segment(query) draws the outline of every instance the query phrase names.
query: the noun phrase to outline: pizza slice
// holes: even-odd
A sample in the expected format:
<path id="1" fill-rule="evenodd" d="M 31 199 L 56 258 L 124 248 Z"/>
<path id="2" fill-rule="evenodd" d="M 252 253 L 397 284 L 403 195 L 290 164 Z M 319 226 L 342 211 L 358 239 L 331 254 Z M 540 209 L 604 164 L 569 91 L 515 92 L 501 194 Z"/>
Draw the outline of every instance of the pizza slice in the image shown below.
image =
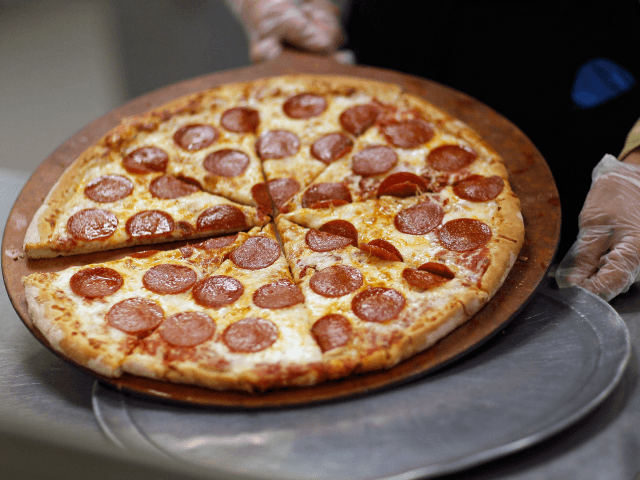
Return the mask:
<path id="1" fill-rule="evenodd" d="M 428 192 L 437 192 L 448 185 L 453 185 L 468 177 L 479 175 L 490 177 L 497 176 L 506 181 L 507 173 L 497 153 L 489 147 L 466 125 L 431 107 L 420 99 L 404 94 L 395 108 L 380 108 L 374 124 L 354 140 L 352 148 L 340 158 L 331 163 L 309 186 L 296 194 L 279 209 L 283 212 L 289 212 L 299 208 L 320 208 L 327 206 L 362 201 L 383 196 L 406 197 Z"/>
<path id="2" fill-rule="evenodd" d="M 253 186 L 264 182 L 261 164 L 255 150 L 256 134 L 262 120 L 259 110 L 248 105 L 243 95 L 246 86 L 241 84 L 216 88 L 201 95 L 192 96 L 192 104 L 188 111 L 170 105 L 162 111 L 167 112 L 159 123 L 152 128 L 138 130 L 119 145 L 119 149 L 111 151 L 112 161 L 123 164 L 129 174 L 142 175 L 156 171 L 161 171 L 179 178 L 187 179 L 209 193 L 221 196 L 242 204 L 257 206 L 252 195 Z M 170 114 L 177 109 L 180 114 Z"/>
<path id="3" fill-rule="evenodd" d="M 252 194 L 253 185 L 265 183 L 260 162 L 254 151 L 255 134 L 259 121 L 258 111 L 245 106 L 244 95 L 246 84 L 221 87 L 182 98 L 144 115 L 123 119 L 118 126 L 80 156 L 64 173 L 49 193 L 34 218 L 25 239 L 25 249 L 28 256 L 37 258 L 88 252 L 139 244 L 223 234 L 265 224 L 269 220 L 266 212 L 259 210 Z"/>
<path id="4" fill-rule="evenodd" d="M 157 172 L 134 176 L 123 169 L 122 163 L 113 162 L 108 158 L 96 158 L 89 153 L 64 173 L 37 211 L 25 236 L 24 249 L 29 258 L 40 258 L 100 251 L 135 245 L 219 235 L 245 230 L 268 223 L 269 218 L 255 207 L 240 204 L 203 191 L 196 185 L 175 176 Z"/>
<path id="5" fill-rule="evenodd" d="M 339 236 L 302 227 L 288 221 L 281 216 L 276 221 L 294 276 L 300 283 L 312 323 L 311 331 L 323 352 L 323 361 L 328 371 L 341 375 L 391 367 L 406 358 L 428 347 L 473 316 L 488 301 L 488 294 L 457 278 L 412 269 L 401 262 L 382 259 L 356 247 Z"/>
<path id="6" fill-rule="evenodd" d="M 474 177 L 453 187 L 446 187 L 436 194 L 426 194 L 405 198 L 385 197 L 328 208 L 303 208 L 281 216 L 290 221 L 322 233 L 327 233 L 349 238 L 354 246 L 382 259 L 402 262 L 417 271 L 444 272 L 492 294 L 499 288 L 516 259 L 524 240 L 522 218 L 519 212 L 519 201 L 503 181 L 499 190 L 488 177 Z"/>
<path id="7" fill-rule="evenodd" d="M 153 333 L 140 342 L 124 361 L 123 370 L 138 375 L 180 383 L 196 384 L 219 389 L 231 389 L 251 391 L 294 385 L 311 385 L 322 379 L 322 371 L 316 365 L 320 358 L 320 350 L 310 334 L 304 294 L 292 280 L 289 268 L 271 226 L 267 226 L 262 231 L 249 236 L 228 254 L 228 258 L 215 271 L 201 279 L 188 291 L 181 294 L 165 307 L 166 319 Z"/>
<path id="8" fill-rule="evenodd" d="M 301 76 L 273 79 L 260 83 L 256 87 L 255 97 L 260 99 L 260 111 L 265 120 L 259 125 L 256 151 L 261 159 L 267 182 L 266 186 L 277 208 L 281 208 L 291 197 L 311 183 L 327 166 L 340 159 L 348 157 L 359 137 L 366 134 L 384 107 L 394 102 L 400 94 L 400 87 L 374 82 L 366 82 L 338 77 L 312 77 Z"/>
<path id="9" fill-rule="evenodd" d="M 250 235 L 243 232 L 235 236 L 223 237 L 171 251 L 161 252 L 154 250 L 135 254 L 110 262 L 73 267 L 57 272 L 35 273 L 23 279 L 29 314 L 34 325 L 50 343 L 53 349 L 78 364 L 109 377 L 120 376 L 122 362 L 140 340 L 154 331 L 162 323 L 169 306 L 160 300 L 166 296 L 174 296 L 188 290 L 197 280 L 222 263 L 229 252 Z"/>

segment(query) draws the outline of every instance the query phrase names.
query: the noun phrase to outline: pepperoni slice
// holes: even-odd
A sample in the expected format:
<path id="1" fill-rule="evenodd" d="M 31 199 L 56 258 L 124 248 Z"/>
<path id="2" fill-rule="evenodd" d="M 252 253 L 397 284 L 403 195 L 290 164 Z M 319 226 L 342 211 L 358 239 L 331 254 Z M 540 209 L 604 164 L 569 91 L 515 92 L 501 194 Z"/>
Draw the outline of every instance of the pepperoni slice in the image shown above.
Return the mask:
<path id="1" fill-rule="evenodd" d="M 309 230 L 305 236 L 305 241 L 311 250 L 318 252 L 325 252 L 335 250 L 354 243 L 350 238 L 315 230 Z"/>
<path id="2" fill-rule="evenodd" d="M 429 202 L 424 202 L 402 210 L 394 217 L 394 224 L 397 230 L 403 233 L 414 235 L 423 235 L 434 229 L 442 221 L 444 214 L 442 207 L 437 204 Z"/>
<path id="3" fill-rule="evenodd" d="M 311 331 L 313 336 L 323 353 L 333 349 L 344 345 L 350 341 L 353 335 L 353 330 L 351 324 L 347 318 L 339 314 L 329 314 L 322 317 L 313 324 Z"/>
<path id="4" fill-rule="evenodd" d="M 200 150 L 209 146 L 217 140 L 219 133 L 213 126 L 201 124 L 192 124 L 190 125 L 185 125 L 176 131 L 173 137 L 175 143 L 185 150 L 192 151 Z"/>
<path id="5" fill-rule="evenodd" d="M 342 127 L 348 132 L 356 136 L 359 136 L 375 123 L 380 113 L 380 109 L 373 104 L 364 104 L 362 105 L 357 105 L 346 110 L 341 114 L 339 119 Z"/>
<path id="6" fill-rule="evenodd" d="M 402 198 L 414 195 L 420 192 L 427 192 L 427 186 L 423 179 L 419 176 L 409 172 L 397 172 L 386 177 L 380 184 L 377 191 L 377 196 L 387 195 Z"/>
<path id="7" fill-rule="evenodd" d="M 244 287 L 242 283 L 233 277 L 223 275 L 207 277 L 199 281 L 193 289 L 192 294 L 195 301 L 202 306 L 212 308 L 216 308 L 231 304 L 240 298 L 244 291 Z"/>
<path id="8" fill-rule="evenodd" d="M 188 267 L 180 265 L 170 264 L 160 264 L 149 269 L 143 276 L 143 284 L 146 289 L 159 294 L 176 294 L 184 292 L 193 286 L 197 279 L 197 275 L 195 271 Z"/>
<path id="9" fill-rule="evenodd" d="M 85 209 L 79 211 L 71 216 L 67 222 L 67 229 L 72 236 L 78 240 L 89 241 L 106 239 L 114 233 L 117 228 L 118 221 L 114 213 L 106 210 L 98 209 Z"/>
<path id="10" fill-rule="evenodd" d="M 121 288 L 124 282 L 122 275 L 114 269 L 103 267 L 94 267 L 80 270 L 73 275 L 70 279 L 70 287 L 72 291 L 78 295 L 89 298 L 101 298 L 113 294 Z"/>
<path id="11" fill-rule="evenodd" d="M 434 133 L 433 129 L 426 121 L 419 119 L 410 119 L 405 121 L 392 122 L 385 124 L 382 128 L 382 132 L 388 142 L 397 147 L 402 148 L 415 148 L 427 142 L 433 137 Z"/>
<path id="12" fill-rule="evenodd" d="M 156 303 L 145 298 L 135 297 L 124 300 L 113 305 L 107 313 L 106 318 L 107 322 L 112 326 L 124 332 L 138 336 L 140 338 L 147 336 L 161 323 L 164 318 L 164 310 Z"/>
<path id="13" fill-rule="evenodd" d="M 357 268 L 345 265 L 335 265 L 317 272 L 311 277 L 309 285 L 314 292 L 325 297 L 340 297 L 348 294 L 358 289 L 363 285 L 363 276 Z"/>
<path id="14" fill-rule="evenodd" d="M 199 231 L 216 231 L 220 232 L 236 230 L 240 230 L 248 228 L 247 220 L 243 212 L 237 206 L 226 204 L 222 204 L 207 209 L 199 215 L 196 224 Z"/>
<path id="15" fill-rule="evenodd" d="M 397 291 L 391 288 L 376 287 L 369 288 L 357 294 L 352 301 L 352 309 L 355 314 L 363 320 L 373 322 L 385 322 L 397 317 L 405 305 L 405 299 L 403 295 Z"/>
<path id="16" fill-rule="evenodd" d="M 294 155 L 299 151 L 300 143 L 298 136 L 291 132 L 283 130 L 275 130 L 266 132 L 259 137 L 256 143 L 256 147 L 257 153 L 261 159 L 265 160 L 270 159 L 280 159 Z"/>
<path id="17" fill-rule="evenodd" d="M 302 206 L 306 208 L 322 208 L 332 206 L 336 206 L 351 203 L 352 199 L 351 194 L 347 186 L 341 183 L 319 183 L 313 185 L 306 190 L 302 197 Z"/>
<path id="18" fill-rule="evenodd" d="M 465 148 L 455 145 L 444 145 L 432 150 L 427 157 L 427 162 L 435 169 L 443 171 L 457 171 L 470 165 L 477 157 L 477 153 L 469 148 Z"/>
<path id="19" fill-rule="evenodd" d="M 278 179 L 270 180 L 267 184 L 268 191 L 275 204 L 278 208 L 282 208 L 290 198 L 294 196 L 300 189 L 300 185 L 299 182 L 292 178 L 280 178 Z"/>
<path id="20" fill-rule="evenodd" d="M 260 122 L 259 112 L 254 109 L 246 107 L 236 107 L 226 110 L 221 117 L 221 125 L 227 130 L 236 133 L 254 133 L 256 132 Z"/>
<path id="21" fill-rule="evenodd" d="M 251 189 L 251 193 L 252 197 L 257 205 L 259 213 L 263 215 L 273 215 L 273 210 L 271 198 L 269 195 L 268 188 L 266 184 L 261 182 L 253 185 Z"/>
<path id="22" fill-rule="evenodd" d="M 204 169 L 213 174 L 225 177 L 234 177 L 242 175 L 246 170 L 250 163 L 250 159 L 248 155 L 238 150 L 230 149 L 223 149 L 211 153 L 204 159 L 203 164 Z"/>
<path id="23" fill-rule="evenodd" d="M 491 238 L 492 232 L 489 226 L 478 220 L 466 218 L 459 218 L 445 223 L 437 232 L 439 240 L 447 249 L 458 252 L 463 252 L 475 249 L 483 246 L 487 244 Z"/>
<path id="24" fill-rule="evenodd" d="M 431 273 L 447 279 L 453 279 L 456 275 L 445 265 L 440 263 L 432 262 L 427 262 L 418 267 L 418 271 L 419 270 Z"/>
<path id="25" fill-rule="evenodd" d="M 278 339 L 278 328 L 271 322 L 261 318 L 251 317 L 243 319 L 228 326 L 225 330 L 223 336 L 224 343 L 234 352 L 245 353 L 254 353 L 265 349 L 271 346 Z"/>
<path id="26" fill-rule="evenodd" d="M 308 119 L 322 114 L 327 109 L 327 101 L 323 96 L 315 94 L 303 93 L 289 98 L 283 105 L 283 110 L 287 116 L 296 119 Z"/>
<path id="27" fill-rule="evenodd" d="M 393 261 L 403 261 L 403 258 L 401 254 L 394 245 L 387 241 L 382 239 L 375 239 L 365 244 L 361 244 L 359 248 L 384 260 Z"/>
<path id="28" fill-rule="evenodd" d="M 250 238 L 231 253 L 230 258 L 235 265 L 243 269 L 255 270 L 265 268 L 273 264 L 280 256 L 281 252 L 280 246 L 275 240 L 268 238 L 259 236 Z"/>
<path id="29" fill-rule="evenodd" d="M 168 154 L 163 150 L 156 147 L 142 147 L 131 152 L 123 158 L 123 166 L 129 173 L 138 174 L 144 174 L 154 172 L 165 172 L 168 164 Z"/>
<path id="30" fill-rule="evenodd" d="M 199 243 L 193 246 L 199 249 L 206 250 L 218 249 L 223 248 L 232 244 L 237 240 L 238 234 L 234 235 L 226 236 L 221 237 L 211 238 L 203 242 Z"/>
<path id="31" fill-rule="evenodd" d="M 372 176 L 381 174 L 387 172 L 397 164 L 398 158 L 394 150 L 386 146 L 371 146 L 359 151 L 354 155 L 352 169 L 355 174 L 365 176 Z"/>
<path id="32" fill-rule="evenodd" d="M 168 236 L 174 231 L 175 223 L 171 215 L 165 212 L 157 210 L 150 210 L 137 213 L 128 219 L 125 227 L 128 234 L 133 238 L 155 238 L 164 236 Z"/>
<path id="33" fill-rule="evenodd" d="M 156 178 L 150 183 L 149 190 L 154 197 L 162 199 L 173 199 L 189 195 L 201 190 L 196 185 L 187 182 L 171 175 L 163 175 Z"/>
<path id="34" fill-rule="evenodd" d="M 171 345 L 179 347 L 193 347 L 203 343 L 210 339 L 214 334 L 216 329 L 216 325 L 209 315 L 201 312 L 188 311 L 175 314 L 169 317 L 162 323 L 158 329 L 161 338 Z"/>
<path id="35" fill-rule="evenodd" d="M 341 133 L 330 133 L 314 141 L 311 147 L 311 153 L 313 157 L 327 164 L 329 164 L 344 156 L 350 152 L 353 146 L 353 141 L 347 136 Z"/>
<path id="36" fill-rule="evenodd" d="M 133 183 L 128 178 L 118 175 L 105 175 L 92 180 L 86 187 L 83 194 L 88 198 L 99 203 L 110 203 L 124 198 L 130 195 L 133 190 Z"/>
<path id="37" fill-rule="evenodd" d="M 486 177 L 478 175 L 473 175 L 463 180 L 452 188 L 458 197 L 474 202 L 483 202 L 491 200 L 497 197 L 502 191 L 504 187 L 504 182 L 502 178 L 496 175 L 490 177 Z"/>
<path id="38" fill-rule="evenodd" d="M 411 285 L 420 289 L 425 290 L 439 286 L 449 281 L 449 279 L 430 273 L 430 272 L 406 268 L 403 272 L 403 278 Z"/>
<path id="39" fill-rule="evenodd" d="M 194 234 L 192 233 L 196 230 L 195 229 L 189 222 L 183 221 L 178 221 L 176 224 L 176 228 L 179 233 L 184 236 Z"/>
<path id="40" fill-rule="evenodd" d="M 253 295 L 253 301 L 255 305 L 261 308 L 272 309 L 277 309 L 286 308 L 304 302 L 304 296 L 300 288 L 287 279 L 281 279 L 269 284 L 261 286 Z"/>
<path id="41" fill-rule="evenodd" d="M 351 245 L 357 246 L 358 240 L 358 233 L 356 228 L 349 221 L 343 220 L 333 220 L 323 224 L 320 228 L 320 231 L 347 238 L 351 240 Z"/>

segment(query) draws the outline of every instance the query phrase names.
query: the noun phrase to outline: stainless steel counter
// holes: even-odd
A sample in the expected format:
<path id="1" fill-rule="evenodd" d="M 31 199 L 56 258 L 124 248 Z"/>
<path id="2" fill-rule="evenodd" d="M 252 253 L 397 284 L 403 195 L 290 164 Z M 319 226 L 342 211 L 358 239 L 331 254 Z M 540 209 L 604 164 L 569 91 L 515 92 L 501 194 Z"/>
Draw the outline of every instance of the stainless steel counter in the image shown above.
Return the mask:
<path id="1" fill-rule="evenodd" d="M 4 289 L 0 293 L 0 444 L 0 477 L 5 478 L 128 478 L 174 478 L 178 473 L 183 478 L 235 478 L 240 474 L 208 470 L 201 463 L 176 460 L 151 449 L 139 448 L 115 438 L 119 445 L 103 433 L 94 413 L 94 400 L 107 396 L 117 403 L 121 394 L 105 392 L 91 377 L 61 360 L 42 346 L 30 334 L 14 311 Z M 638 388 L 639 362 L 636 351 L 640 345 L 640 290 L 634 286 L 628 293 L 613 301 L 612 305 L 627 325 L 632 345 L 631 357 L 618 385 L 600 405 L 575 423 L 531 446 L 464 471 L 443 478 L 488 479 L 631 479 L 640 478 L 640 392 Z M 0 168 L 0 225 L 2 229 L 15 198 L 29 174 Z M 134 416 L 154 403 L 123 398 L 133 416 L 126 421 L 142 422 Z M 455 378 L 457 363 L 442 375 Z M 349 409 L 357 409 L 359 400 L 349 401 Z M 490 343 L 484 347 L 486 352 L 498 347 Z M 225 417 L 225 412 L 218 410 L 210 414 Z M 13 261 L 3 251 L 3 262 Z M 195 416 L 208 414 L 200 409 Z M 260 474 L 254 470 L 246 478 Z M 375 395 L 365 401 L 376 401 Z"/>

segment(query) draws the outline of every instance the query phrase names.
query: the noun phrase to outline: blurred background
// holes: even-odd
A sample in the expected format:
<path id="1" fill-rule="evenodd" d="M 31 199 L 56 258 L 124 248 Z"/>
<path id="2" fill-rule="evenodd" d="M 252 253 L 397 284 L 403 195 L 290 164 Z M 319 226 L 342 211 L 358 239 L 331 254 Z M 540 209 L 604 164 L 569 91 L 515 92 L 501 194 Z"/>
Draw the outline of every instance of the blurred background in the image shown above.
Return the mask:
<path id="1" fill-rule="evenodd" d="M 244 30 L 221 0 L 69 0 L 65 1 L 17 0 L 0 0 L 0 168 L 30 173 L 60 144 L 91 121 L 137 96 L 175 82 L 208 73 L 250 65 Z"/>

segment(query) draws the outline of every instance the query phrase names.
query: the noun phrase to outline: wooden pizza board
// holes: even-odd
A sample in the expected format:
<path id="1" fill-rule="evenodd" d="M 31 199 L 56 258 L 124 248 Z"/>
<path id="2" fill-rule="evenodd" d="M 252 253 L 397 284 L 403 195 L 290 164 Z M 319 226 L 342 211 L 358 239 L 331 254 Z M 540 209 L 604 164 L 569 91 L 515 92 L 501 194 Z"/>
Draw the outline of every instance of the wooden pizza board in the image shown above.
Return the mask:
<path id="1" fill-rule="evenodd" d="M 551 171 L 538 150 L 518 128 L 489 107 L 462 93 L 429 80 L 384 69 L 339 64 L 327 57 L 289 51 L 279 59 L 254 66 L 199 77 L 168 86 L 137 98 L 95 120 L 66 141 L 44 160 L 28 181 L 19 196 L 7 220 L 2 247 L 2 270 L 7 291 L 17 313 L 34 336 L 47 348 L 52 349 L 48 342 L 34 327 L 28 314 L 22 277 L 35 272 L 60 270 L 71 266 L 112 260 L 149 247 L 134 247 L 126 249 L 51 259 L 29 260 L 22 254 L 23 239 L 32 217 L 57 179 L 78 155 L 118 124 L 121 118 L 145 112 L 178 97 L 226 83 L 251 80 L 270 76 L 299 73 L 345 75 L 399 84 L 407 91 L 420 96 L 473 127 L 505 160 L 513 190 L 520 197 L 526 232 L 524 246 L 516 263 L 499 292 L 484 308 L 469 321 L 426 351 L 407 360 L 391 369 L 357 376 L 308 388 L 294 388 L 258 394 L 215 391 L 199 387 L 179 385 L 127 375 L 114 379 L 107 378 L 85 369 L 89 373 L 117 389 L 160 399 L 199 405 L 244 408 L 269 408 L 332 400 L 356 396 L 412 380 L 448 363 L 478 346 L 505 327 L 533 295 L 544 276 L 555 254 L 559 240 L 561 215 L 559 197 Z M 170 243 L 156 248 L 175 248 L 185 243 Z"/>

